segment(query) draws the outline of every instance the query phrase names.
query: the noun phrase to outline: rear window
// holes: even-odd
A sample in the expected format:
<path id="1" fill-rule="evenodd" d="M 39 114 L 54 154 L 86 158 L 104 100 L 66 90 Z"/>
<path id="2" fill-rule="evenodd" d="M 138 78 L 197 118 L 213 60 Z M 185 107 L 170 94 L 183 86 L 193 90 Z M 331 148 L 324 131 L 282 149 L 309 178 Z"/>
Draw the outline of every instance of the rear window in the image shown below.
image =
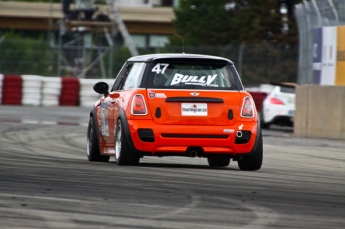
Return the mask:
<path id="1" fill-rule="evenodd" d="M 227 63 L 195 63 L 171 62 L 163 61 L 150 64 L 147 74 L 147 86 L 150 88 L 159 88 L 163 89 L 167 88 L 176 89 L 199 89 L 222 90 L 237 90 L 235 78 L 231 65 Z"/>
<path id="2" fill-rule="evenodd" d="M 288 87 L 280 86 L 280 92 L 287 93 L 289 93 L 294 94 L 295 92 L 295 88 L 293 87 Z"/>

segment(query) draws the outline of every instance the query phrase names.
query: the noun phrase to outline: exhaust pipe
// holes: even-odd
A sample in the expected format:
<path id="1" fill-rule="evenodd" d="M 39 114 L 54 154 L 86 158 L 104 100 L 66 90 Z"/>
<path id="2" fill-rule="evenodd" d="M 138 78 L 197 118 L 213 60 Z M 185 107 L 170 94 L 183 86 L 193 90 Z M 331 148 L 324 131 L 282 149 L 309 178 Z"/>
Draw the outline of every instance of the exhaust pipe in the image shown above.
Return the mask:
<path id="1" fill-rule="evenodd" d="M 190 152 L 190 157 L 196 157 L 198 154 L 198 152 L 193 150 Z"/>
<path id="2" fill-rule="evenodd" d="M 198 146 L 191 146 L 187 148 L 186 152 L 186 156 L 193 157 L 202 157 L 204 152 L 203 148 Z"/>
<path id="3" fill-rule="evenodd" d="M 241 138 L 243 134 L 242 135 L 242 131 L 237 131 L 236 134 L 237 137 L 240 138 Z"/>

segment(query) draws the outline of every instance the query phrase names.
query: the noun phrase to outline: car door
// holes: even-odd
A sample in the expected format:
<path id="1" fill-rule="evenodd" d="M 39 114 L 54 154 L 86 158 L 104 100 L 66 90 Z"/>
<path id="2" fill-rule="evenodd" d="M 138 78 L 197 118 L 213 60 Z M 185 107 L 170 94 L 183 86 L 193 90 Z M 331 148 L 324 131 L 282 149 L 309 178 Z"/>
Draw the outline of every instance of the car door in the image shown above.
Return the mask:
<path id="1" fill-rule="evenodd" d="M 113 149 L 114 141 L 114 136 L 113 132 L 114 126 L 114 112 L 117 108 L 118 109 L 116 104 L 115 104 L 113 99 L 109 96 L 105 97 L 100 98 L 100 104 L 97 109 L 97 113 L 99 128 L 100 143 L 103 153 L 103 154 L 107 154 L 111 155 L 114 154 L 114 147 Z"/>

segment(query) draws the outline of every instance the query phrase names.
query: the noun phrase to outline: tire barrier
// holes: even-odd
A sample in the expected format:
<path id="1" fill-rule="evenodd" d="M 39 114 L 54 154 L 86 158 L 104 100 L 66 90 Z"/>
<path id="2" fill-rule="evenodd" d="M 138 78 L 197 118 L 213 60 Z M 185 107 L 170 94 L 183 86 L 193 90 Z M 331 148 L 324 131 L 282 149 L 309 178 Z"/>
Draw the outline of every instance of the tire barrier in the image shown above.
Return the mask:
<path id="1" fill-rule="evenodd" d="M 80 79 L 80 106 L 85 107 L 92 107 L 94 104 L 101 96 L 93 90 L 93 85 L 101 80 L 95 79 Z"/>
<path id="2" fill-rule="evenodd" d="M 59 99 L 61 91 L 62 86 L 61 83 L 61 78 L 57 77 L 43 77 L 42 84 L 42 96 L 41 105 L 44 106 L 59 106 Z"/>
<path id="3" fill-rule="evenodd" d="M 106 82 L 109 86 L 110 89 L 114 83 L 114 79 L 83 79 L 68 77 L 50 77 L 35 75 L 6 75 L 0 74 L 0 105 L 15 105 L 38 106 L 79 106 L 92 108 L 97 100 L 102 96 L 94 91 L 93 88 L 94 84 L 101 81 Z"/>
<path id="4" fill-rule="evenodd" d="M 109 86 L 109 88 L 111 88 L 114 82 L 114 79 L 80 79 L 80 93 L 79 91 L 80 99 L 80 106 L 85 107 L 90 107 L 94 106 L 95 102 L 103 95 L 97 94 L 93 89 L 94 84 L 101 81 L 106 82 Z"/>
<path id="5" fill-rule="evenodd" d="M 32 75 L 22 75 L 23 84 L 22 85 L 22 97 L 21 104 L 24 105 L 40 106 L 41 102 L 41 97 L 42 97 L 41 93 L 42 85 L 42 76 Z"/>
<path id="6" fill-rule="evenodd" d="M 21 76 L 17 75 L 5 75 L 3 76 L 2 89 L 2 104 L 7 105 L 21 105 L 22 95 L 22 80 Z"/>
<path id="7" fill-rule="evenodd" d="M 60 94 L 59 103 L 60 106 L 78 106 L 79 104 L 79 91 L 80 85 L 79 80 L 78 78 L 62 77 L 61 80 L 62 85 Z"/>

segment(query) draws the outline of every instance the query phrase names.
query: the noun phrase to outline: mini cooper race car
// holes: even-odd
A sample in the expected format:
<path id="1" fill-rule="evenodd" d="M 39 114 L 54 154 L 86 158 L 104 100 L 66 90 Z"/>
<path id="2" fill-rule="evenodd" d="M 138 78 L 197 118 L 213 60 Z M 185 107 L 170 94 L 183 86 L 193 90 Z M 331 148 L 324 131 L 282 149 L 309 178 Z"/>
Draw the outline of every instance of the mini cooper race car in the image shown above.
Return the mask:
<path id="1" fill-rule="evenodd" d="M 187 54 L 155 54 L 132 57 L 126 61 L 116 78 L 110 90 L 108 84 L 104 82 L 99 82 L 94 85 L 94 90 L 98 93 L 103 95 L 95 104 L 90 113 L 90 117 L 87 133 L 87 156 L 89 161 L 109 161 L 109 156 L 115 156 L 116 165 L 137 165 L 141 158 L 148 156 L 175 156 L 198 157 L 207 158 L 209 166 L 228 166 L 231 160 L 237 161 L 240 170 L 257 170 L 261 168 L 263 157 L 263 145 L 261 129 L 254 102 L 250 94 L 245 91 L 234 65 L 230 60 L 214 56 Z"/>

